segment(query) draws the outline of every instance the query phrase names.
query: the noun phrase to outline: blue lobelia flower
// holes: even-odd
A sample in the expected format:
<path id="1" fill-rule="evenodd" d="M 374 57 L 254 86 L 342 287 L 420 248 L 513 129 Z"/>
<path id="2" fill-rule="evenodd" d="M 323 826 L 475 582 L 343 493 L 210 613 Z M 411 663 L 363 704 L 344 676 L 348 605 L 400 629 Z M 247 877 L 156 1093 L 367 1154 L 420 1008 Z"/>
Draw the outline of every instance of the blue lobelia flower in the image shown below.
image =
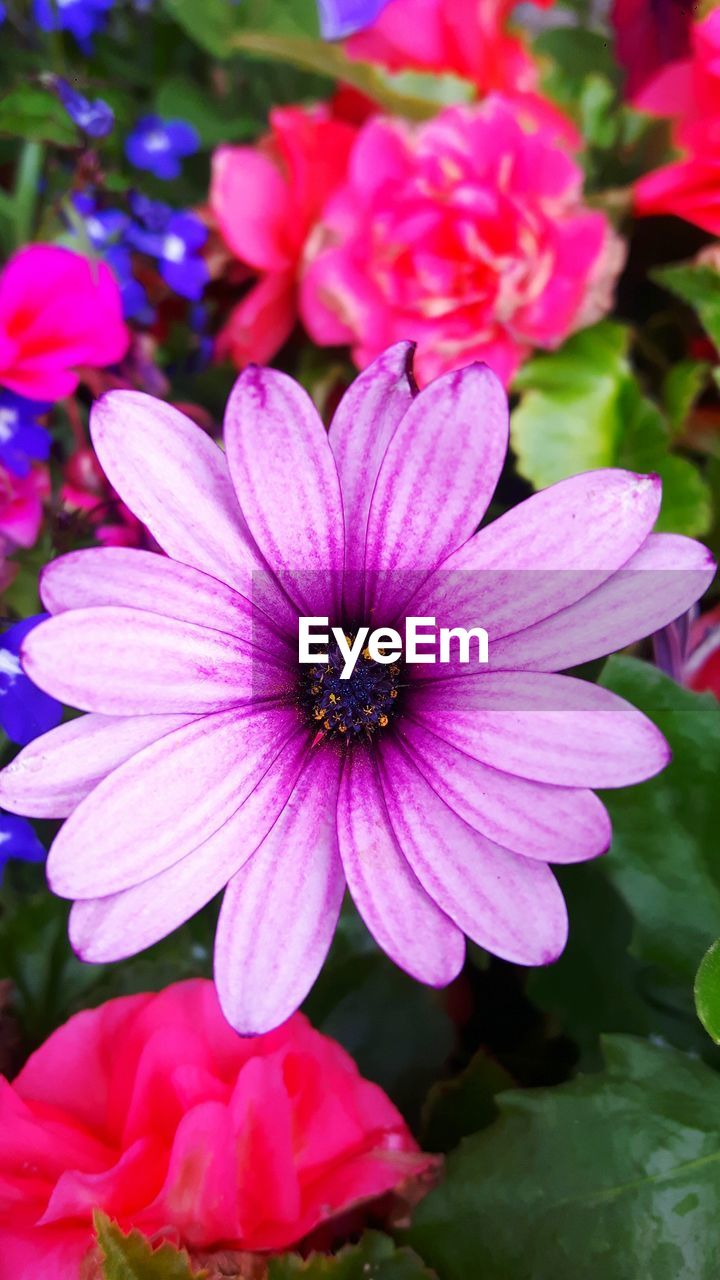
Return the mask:
<path id="1" fill-rule="evenodd" d="M 29 618 L 10 626 L 0 637 L 0 725 L 7 736 L 16 744 L 25 745 L 38 736 L 57 726 L 62 719 L 62 704 L 38 688 L 23 671 L 19 656 L 22 643 L 28 633 L 49 616 L 43 613 Z"/>
<path id="2" fill-rule="evenodd" d="M 109 135 L 114 127 L 115 119 L 112 109 L 103 99 L 89 99 L 78 92 L 64 78 L 58 77 L 46 77 L 46 82 L 55 92 L 73 123 L 89 137 L 100 139 Z"/>
<path id="3" fill-rule="evenodd" d="M 131 207 L 138 221 L 128 229 L 127 238 L 134 248 L 155 259 L 161 276 L 172 290 L 180 296 L 193 301 L 199 300 L 209 277 L 208 268 L 200 252 L 207 239 L 207 228 L 198 218 L 189 213 L 175 211 L 161 202 L 150 200 L 140 194 L 132 198 Z"/>
<path id="4" fill-rule="evenodd" d="M 83 219 L 87 235 L 92 245 L 109 265 L 119 285 L 125 318 L 151 323 L 153 315 L 144 287 L 133 276 L 132 252 L 124 240 L 130 224 L 129 215 L 118 209 L 101 209 L 93 195 L 87 191 L 73 196 L 74 206 Z"/>
<path id="5" fill-rule="evenodd" d="M 372 24 L 387 5 L 388 0 L 317 0 L 322 38 L 329 40 L 342 39 Z M 453 0 L 446 0 L 449 4 Z"/>
<path id="6" fill-rule="evenodd" d="M 0 811 L 0 883 L 8 860 L 12 858 L 35 863 L 45 861 L 46 851 L 30 822 L 22 817 Z"/>
<path id="7" fill-rule="evenodd" d="M 48 458 L 51 445 L 50 433 L 37 420 L 51 409 L 50 404 L 29 400 L 3 387 L 0 391 L 0 464 L 17 476 L 24 477 L 30 472 L 32 460 L 43 461 Z"/>
<path id="8" fill-rule="evenodd" d="M 92 36 L 104 27 L 108 13 L 114 4 L 114 0 L 33 0 L 33 16 L 38 26 L 44 31 L 66 30 L 72 35 L 82 50 L 87 53 L 92 50 Z"/>
<path id="9" fill-rule="evenodd" d="M 182 120 L 164 120 L 155 115 L 149 115 L 140 119 L 126 140 L 125 150 L 128 160 L 137 168 L 149 171 L 158 179 L 169 180 L 179 177 L 181 170 L 180 160 L 197 152 L 200 145 L 199 135 L 193 126 Z"/>

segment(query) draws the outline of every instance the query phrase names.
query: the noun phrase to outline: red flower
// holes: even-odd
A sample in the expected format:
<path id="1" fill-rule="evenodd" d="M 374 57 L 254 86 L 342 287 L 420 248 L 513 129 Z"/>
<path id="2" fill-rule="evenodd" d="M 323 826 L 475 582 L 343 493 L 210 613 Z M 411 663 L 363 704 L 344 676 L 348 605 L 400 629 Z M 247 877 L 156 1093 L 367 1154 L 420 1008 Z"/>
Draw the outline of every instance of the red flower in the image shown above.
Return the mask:
<path id="1" fill-rule="evenodd" d="M 227 245 L 240 260 L 257 271 L 261 277 L 232 312 L 218 340 L 218 355 L 229 357 L 241 369 L 250 362 L 267 363 L 292 333 L 297 313 L 297 283 L 303 249 L 308 234 L 330 196 L 343 179 L 355 128 L 333 117 L 325 107 L 312 110 L 290 107 L 271 111 L 271 133 L 258 148 L 225 146 L 214 152 L 210 204 Z"/>
<path id="2" fill-rule="evenodd" d="M 681 159 L 645 176 L 636 184 L 634 194 L 635 209 L 638 215 L 673 214 L 695 224 L 714 235 L 720 235 L 720 10 L 716 9 L 692 30 L 692 57 L 671 63 L 657 75 L 636 99 L 636 105 L 649 113 L 673 118 L 673 142 L 683 153 Z"/>
<path id="3" fill-rule="evenodd" d="M 77 1280 L 79 1264 L 92 1245 L 92 1209 L 98 1206 L 127 1229 L 133 1226 L 157 1238 L 168 1238 L 194 1250 L 220 1246 L 252 1250 L 277 1250 L 293 1245 L 317 1226 L 354 1205 L 381 1196 L 433 1162 L 421 1154 L 395 1107 L 378 1087 L 361 1077 L 346 1052 L 297 1014 L 274 1032 L 248 1040 L 238 1036 L 223 1019 L 212 982 L 198 980 L 175 984 L 160 993 L 119 998 L 69 1019 L 31 1058 L 12 1085 L 0 1077 L 0 1253 L 3 1274 L 18 1280 Z"/>

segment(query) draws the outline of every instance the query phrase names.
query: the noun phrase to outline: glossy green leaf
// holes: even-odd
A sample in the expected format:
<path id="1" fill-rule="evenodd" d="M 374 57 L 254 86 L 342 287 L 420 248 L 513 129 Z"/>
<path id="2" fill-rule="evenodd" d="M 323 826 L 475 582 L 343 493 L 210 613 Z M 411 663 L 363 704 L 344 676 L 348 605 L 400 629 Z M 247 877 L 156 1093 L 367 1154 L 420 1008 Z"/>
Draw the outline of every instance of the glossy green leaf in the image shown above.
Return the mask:
<path id="1" fill-rule="evenodd" d="M 695 979 L 695 999 L 698 1016 L 710 1036 L 720 1045 L 720 940 L 716 940 L 704 956 Z"/>
<path id="2" fill-rule="evenodd" d="M 430 1271 L 411 1249 L 404 1247 L 398 1249 L 390 1239 L 376 1232 L 368 1232 L 358 1244 L 344 1249 L 337 1256 L 327 1256 L 315 1254 L 304 1260 L 296 1255 L 273 1259 L 269 1263 L 268 1280 L 436 1280 L 435 1273 Z"/>
<path id="3" fill-rule="evenodd" d="M 520 404 L 512 414 L 511 440 L 520 473 L 539 489 L 570 475 L 611 464 L 619 446 L 622 428 L 618 408 L 624 382 L 630 372 L 627 357 L 628 335 L 624 326 L 611 322 L 606 322 L 575 334 L 558 352 L 537 356 L 526 363 L 516 376 L 513 386 L 521 395 Z"/>
<path id="4" fill-rule="evenodd" d="M 659 407 L 644 395 L 632 371 L 628 355 L 629 334 L 624 326 L 607 321 L 574 335 L 558 352 L 536 356 L 521 369 L 513 383 L 521 398 L 511 419 L 511 442 L 517 457 L 519 473 L 540 489 L 571 475 L 605 466 L 620 466 L 641 472 L 656 471 L 663 478 L 663 506 L 657 528 L 697 536 L 707 533 L 712 519 L 711 494 L 703 477 L 689 459 L 669 454 L 671 431 Z"/>
<path id="5" fill-rule="evenodd" d="M 102 1212 L 96 1211 L 94 1215 L 94 1223 L 101 1261 L 101 1274 L 104 1280 L 202 1280 L 208 1273 L 192 1269 L 188 1255 L 184 1250 L 180 1251 L 169 1244 L 164 1244 L 155 1250 L 143 1234 L 136 1230 L 126 1234 Z"/>
<path id="6" fill-rule="evenodd" d="M 501 1119 L 487 1131 L 465 1141 L 448 1162 L 445 1181 L 418 1206 L 407 1240 L 445 1280 L 658 1280 L 717 1280 L 717 1224 L 720 1213 L 720 1076 L 700 1062 L 675 1050 L 627 1037 L 610 1037 L 605 1044 L 606 1070 L 600 1075 L 583 1077 L 561 1087 L 508 1093 L 500 1097 Z"/>
<path id="7" fill-rule="evenodd" d="M 643 784 L 602 794 L 613 823 L 613 841 L 605 868 L 634 917 L 633 950 L 637 956 L 685 984 L 690 992 L 699 960 L 717 935 L 720 918 L 720 858 L 717 851 L 720 822 L 720 704 L 709 694 L 697 694 L 680 686 L 650 664 L 626 657 L 614 657 L 606 664 L 600 682 L 645 712 L 664 734 L 672 750 L 672 760 L 663 772 Z"/>

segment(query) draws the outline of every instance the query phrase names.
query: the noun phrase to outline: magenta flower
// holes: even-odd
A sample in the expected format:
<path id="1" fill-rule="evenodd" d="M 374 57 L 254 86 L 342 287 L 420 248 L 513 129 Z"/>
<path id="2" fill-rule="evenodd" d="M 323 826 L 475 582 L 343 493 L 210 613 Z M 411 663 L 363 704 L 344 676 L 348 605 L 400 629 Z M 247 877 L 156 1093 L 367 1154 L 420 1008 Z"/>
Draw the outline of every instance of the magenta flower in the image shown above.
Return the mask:
<path id="1" fill-rule="evenodd" d="M 404 342 L 386 351 L 347 391 L 327 435 L 307 394 L 282 372 L 249 368 L 236 383 L 225 420 L 225 453 L 177 410 L 134 391 L 111 391 L 92 410 L 92 439 L 109 481 L 167 554 L 108 547 L 74 552 L 46 567 L 42 599 L 53 616 L 27 636 L 22 655 L 29 676 L 52 695 L 89 712 L 32 743 L 0 775 L 0 804 L 15 813 L 68 818 L 49 852 L 48 876 L 55 893 L 74 900 L 70 928 L 74 948 L 88 961 L 120 960 L 163 937 L 227 886 L 216 939 L 216 979 L 224 1012 L 240 1032 L 261 1032 L 283 1021 L 303 999 L 324 962 L 347 886 L 376 942 L 413 977 L 439 987 L 454 979 L 463 964 L 465 934 L 490 951 L 525 966 L 546 963 L 562 952 L 567 911 L 549 864 L 593 858 L 610 845 L 609 817 L 591 788 L 634 784 L 663 768 L 667 745 L 649 720 L 599 686 L 555 674 L 657 630 L 703 593 L 715 570 L 706 548 L 683 537 L 652 533 L 660 498 L 659 480 L 612 469 L 576 476 L 530 498 L 476 534 L 505 460 L 508 426 L 506 397 L 496 377 L 482 364 L 443 376 L 416 396 L 409 370 L 411 348 Z M 338 680 L 336 654 L 327 669 L 298 664 L 298 616 L 325 616 L 352 635 L 360 625 L 403 627 L 408 616 L 436 616 L 439 625 L 485 626 L 490 638 L 490 665 L 377 664 L 363 656 L 349 681 Z"/>

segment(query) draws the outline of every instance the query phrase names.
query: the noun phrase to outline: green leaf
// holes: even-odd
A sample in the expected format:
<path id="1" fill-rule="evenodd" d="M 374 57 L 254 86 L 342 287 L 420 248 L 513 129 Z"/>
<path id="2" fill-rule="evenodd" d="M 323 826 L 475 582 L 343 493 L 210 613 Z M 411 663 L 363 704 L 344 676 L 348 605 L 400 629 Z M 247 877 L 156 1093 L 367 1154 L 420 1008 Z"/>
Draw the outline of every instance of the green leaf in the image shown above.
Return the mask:
<path id="1" fill-rule="evenodd" d="M 627 356 L 629 335 L 622 325 L 607 321 L 577 333 L 557 352 L 537 356 L 526 363 L 516 376 L 513 386 L 521 395 L 521 402 L 512 415 L 511 440 L 518 462 L 518 471 L 538 489 L 574 474 L 612 464 L 618 450 L 622 429 L 618 408 L 623 386 L 629 375 Z"/>
<path id="2" fill-rule="evenodd" d="M 700 965 L 695 981 L 695 1000 L 698 1016 L 709 1035 L 720 1045 L 720 939 L 709 948 Z"/>
<path id="3" fill-rule="evenodd" d="M 101 1257 L 103 1280 L 199 1280 L 208 1273 L 192 1271 L 188 1254 L 166 1243 L 155 1250 L 146 1237 L 134 1229 L 128 1236 L 103 1213 L 96 1210 L 94 1214 L 94 1224 Z"/>
<path id="4" fill-rule="evenodd" d="M 717 1223 L 720 1212 L 720 1077 L 706 1065 L 677 1051 L 626 1037 L 611 1037 L 605 1042 L 606 1071 L 556 1088 L 508 1093 L 500 1098 L 501 1119 L 490 1129 L 464 1142 L 448 1162 L 445 1181 L 418 1206 L 408 1240 L 444 1280 L 647 1280 L 717 1280 Z"/>
<path id="5" fill-rule="evenodd" d="M 518 460 L 518 471 L 538 489 L 577 473 L 602 467 L 619 466 L 642 472 L 655 471 L 663 478 L 663 505 L 657 528 L 698 536 L 708 532 L 713 517 L 709 486 L 689 459 L 669 455 L 670 431 L 660 409 L 643 394 L 633 374 L 628 355 L 629 334 L 625 326 L 607 321 L 575 334 L 559 351 L 534 357 L 518 372 L 513 385 L 522 397 L 511 418 L 511 441 Z"/>
<path id="6" fill-rule="evenodd" d="M 232 49 L 287 63 L 308 72 L 312 72 L 350 85 L 369 97 L 387 112 L 417 120 L 429 119 L 436 114 L 439 105 L 468 102 L 474 95 L 473 88 L 463 79 L 448 74 L 438 78 L 435 74 L 409 73 L 392 74 L 373 64 L 352 60 L 344 52 L 341 46 L 300 36 L 243 30 L 233 34 Z"/>
<path id="7" fill-rule="evenodd" d="M 232 41 L 235 35 L 244 31 L 282 35 L 317 37 L 319 33 L 316 0 L 249 0 L 244 0 L 239 4 L 232 4 L 225 0 L 162 0 L 164 8 L 184 29 L 192 39 L 214 57 L 225 58 L 233 53 Z"/>
<path id="8" fill-rule="evenodd" d="M 368 1232 L 358 1244 L 343 1249 L 338 1255 L 332 1256 L 313 1254 L 306 1261 L 295 1255 L 270 1260 L 267 1280 L 437 1280 L 435 1273 L 430 1271 L 413 1251 L 407 1248 L 397 1248 L 390 1239 L 376 1232 Z"/>
<path id="9" fill-rule="evenodd" d="M 0 134 L 29 141 L 51 143 L 63 147 L 78 147 L 78 134 L 67 113 L 52 93 L 39 87 L 28 84 L 14 88 L 0 98 Z"/>
<path id="10" fill-rule="evenodd" d="M 428 1095 L 424 1108 L 421 1145 L 426 1150 L 445 1153 L 455 1147 L 463 1137 L 476 1132 L 490 1124 L 497 1116 L 496 1095 L 510 1088 L 515 1081 L 501 1064 L 481 1050 L 472 1059 L 463 1072 L 449 1080 L 435 1084 Z"/>
<path id="11" fill-rule="evenodd" d="M 649 664 L 627 657 L 612 657 L 605 666 L 600 683 L 642 710 L 664 734 L 672 751 L 671 763 L 656 777 L 634 787 L 603 793 L 612 820 L 614 841 L 604 867 L 634 916 L 633 951 L 640 959 L 664 971 L 690 991 L 700 957 L 716 937 L 720 912 L 720 861 L 717 841 L 720 828 L 720 705 L 711 695 L 695 693 L 682 687 Z"/>
<path id="12" fill-rule="evenodd" d="M 257 124 L 252 115 L 242 112 L 232 112 L 226 101 L 216 99 L 197 82 L 183 76 L 175 76 L 163 80 L 159 85 L 155 100 L 155 111 L 165 119 L 181 118 L 192 124 L 196 129 L 204 146 L 213 147 L 225 142 L 232 142 L 253 137 L 257 130 Z"/>
<path id="13" fill-rule="evenodd" d="M 705 480 L 696 467 L 686 457 L 668 456 L 654 462 L 651 467 L 661 478 L 663 498 L 661 511 L 655 527 L 658 532 L 681 532 L 689 536 L 701 537 L 707 533 L 711 527 L 713 511 L 711 493 Z"/>
<path id="14" fill-rule="evenodd" d="M 99 969 L 95 966 L 84 965 L 74 956 L 67 943 L 68 905 L 45 891 L 34 894 L 13 895 L 10 888 L 11 874 L 7 871 L 2 888 L 0 927 L 0 975 L 12 979 L 15 990 L 15 1008 L 27 1043 L 34 1047 L 43 1040 L 81 1004 L 97 981 Z"/>
<path id="15" fill-rule="evenodd" d="M 720 272 L 708 263 L 692 262 L 659 268 L 651 273 L 651 277 L 694 309 L 707 333 L 716 346 L 720 346 Z"/>
<path id="16" fill-rule="evenodd" d="M 597 1068 L 599 1064 L 598 1039 L 603 1032 L 631 1032 L 647 1036 L 654 1028 L 650 1007 L 643 998 L 640 965 L 629 953 L 633 924 L 632 916 L 618 892 L 610 882 L 602 863 L 594 863 L 558 868 L 557 873 L 568 908 L 570 927 L 568 942 L 564 952 L 555 964 L 531 971 L 527 990 L 534 1002 L 553 1016 L 566 1034 L 571 1035 L 581 1050 L 583 1065 Z"/>
<path id="17" fill-rule="evenodd" d="M 670 427 L 673 433 L 681 432 L 693 407 L 707 387 L 710 376 L 710 366 L 708 362 L 689 359 L 680 361 L 671 368 L 663 381 L 663 401 Z"/>

